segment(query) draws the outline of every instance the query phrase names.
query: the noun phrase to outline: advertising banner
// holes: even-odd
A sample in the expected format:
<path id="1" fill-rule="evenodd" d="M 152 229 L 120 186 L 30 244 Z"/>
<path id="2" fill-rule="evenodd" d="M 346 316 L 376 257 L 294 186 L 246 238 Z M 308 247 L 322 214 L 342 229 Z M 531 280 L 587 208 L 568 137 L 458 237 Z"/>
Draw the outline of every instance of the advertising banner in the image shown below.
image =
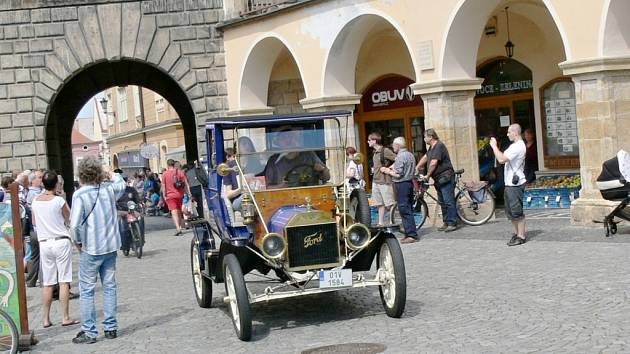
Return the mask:
<path id="1" fill-rule="evenodd" d="M 14 232 L 11 205 L 7 203 L 0 203 L 0 230 L 1 234 L 0 245 L 0 307 L 3 311 L 7 312 L 17 326 L 19 332 L 21 332 L 20 323 L 20 304 L 17 287 L 18 282 L 15 251 L 14 244 Z M 8 335 L 10 333 L 8 328 L 0 328 L 0 337 Z"/>

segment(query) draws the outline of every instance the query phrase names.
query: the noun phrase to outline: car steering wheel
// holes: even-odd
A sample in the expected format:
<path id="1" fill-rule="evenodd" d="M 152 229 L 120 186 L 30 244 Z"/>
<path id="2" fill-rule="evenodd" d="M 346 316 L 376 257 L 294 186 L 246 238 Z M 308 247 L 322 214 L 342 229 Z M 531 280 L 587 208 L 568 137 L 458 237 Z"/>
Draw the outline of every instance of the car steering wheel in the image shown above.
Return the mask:
<path id="1" fill-rule="evenodd" d="M 289 187 L 307 186 L 310 185 L 314 175 L 317 173 L 313 165 L 309 164 L 301 164 L 292 168 L 285 174 L 284 179 L 287 183 Z"/>

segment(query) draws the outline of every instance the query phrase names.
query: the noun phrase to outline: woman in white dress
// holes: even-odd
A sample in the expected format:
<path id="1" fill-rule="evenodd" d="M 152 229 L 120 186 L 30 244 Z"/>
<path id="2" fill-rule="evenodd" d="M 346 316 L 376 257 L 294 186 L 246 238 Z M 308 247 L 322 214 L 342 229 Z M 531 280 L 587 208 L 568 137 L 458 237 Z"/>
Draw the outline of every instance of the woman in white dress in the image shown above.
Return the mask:
<path id="1" fill-rule="evenodd" d="M 44 311 L 43 327 L 47 328 L 53 325 L 49 318 L 54 286 L 59 284 L 59 298 L 62 305 L 63 317 L 62 326 L 77 325 L 78 321 L 70 319 L 69 312 L 69 290 L 72 279 L 72 244 L 67 225 L 69 224 L 70 210 L 65 200 L 57 194 L 58 177 L 56 173 L 51 171 L 46 171 L 43 175 L 42 180 L 45 191 L 34 199 L 32 205 L 32 211 L 34 224 L 37 230 L 37 235 L 40 246 L 40 251 L 42 274 L 42 300 Z"/>

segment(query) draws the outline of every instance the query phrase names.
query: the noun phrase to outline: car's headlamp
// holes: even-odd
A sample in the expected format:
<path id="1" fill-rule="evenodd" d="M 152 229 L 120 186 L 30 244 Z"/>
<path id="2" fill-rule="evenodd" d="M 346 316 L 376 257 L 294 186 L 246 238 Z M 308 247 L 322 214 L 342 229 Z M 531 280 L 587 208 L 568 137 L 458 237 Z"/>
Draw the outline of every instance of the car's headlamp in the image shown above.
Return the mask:
<path id="1" fill-rule="evenodd" d="M 268 233 L 263 237 L 261 250 L 264 255 L 269 258 L 274 259 L 281 257 L 284 252 L 286 248 L 286 243 L 283 237 L 276 233 Z"/>
<path id="2" fill-rule="evenodd" d="M 367 246 L 370 240 L 371 234 L 368 228 L 364 225 L 359 223 L 355 223 L 346 229 L 345 234 L 346 243 L 350 249 L 355 250 L 359 250 Z"/>

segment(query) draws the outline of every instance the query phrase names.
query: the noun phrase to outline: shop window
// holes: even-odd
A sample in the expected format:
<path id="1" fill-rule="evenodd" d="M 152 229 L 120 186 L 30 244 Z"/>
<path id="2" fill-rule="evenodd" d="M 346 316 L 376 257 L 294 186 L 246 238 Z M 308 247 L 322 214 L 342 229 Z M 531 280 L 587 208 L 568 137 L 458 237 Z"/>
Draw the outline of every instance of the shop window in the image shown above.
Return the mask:
<path id="1" fill-rule="evenodd" d="M 424 142 L 424 130 L 425 130 L 423 117 L 414 117 L 411 121 L 411 135 L 412 139 L 411 143 L 410 148 L 415 157 L 419 160 L 426 152 L 426 146 Z"/>
<path id="2" fill-rule="evenodd" d="M 545 164 L 547 168 L 579 168 L 579 145 L 576 110 L 575 90 L 573 82 L 566 78 L 553 80 L 541 88 L 541 106 Z"/>

